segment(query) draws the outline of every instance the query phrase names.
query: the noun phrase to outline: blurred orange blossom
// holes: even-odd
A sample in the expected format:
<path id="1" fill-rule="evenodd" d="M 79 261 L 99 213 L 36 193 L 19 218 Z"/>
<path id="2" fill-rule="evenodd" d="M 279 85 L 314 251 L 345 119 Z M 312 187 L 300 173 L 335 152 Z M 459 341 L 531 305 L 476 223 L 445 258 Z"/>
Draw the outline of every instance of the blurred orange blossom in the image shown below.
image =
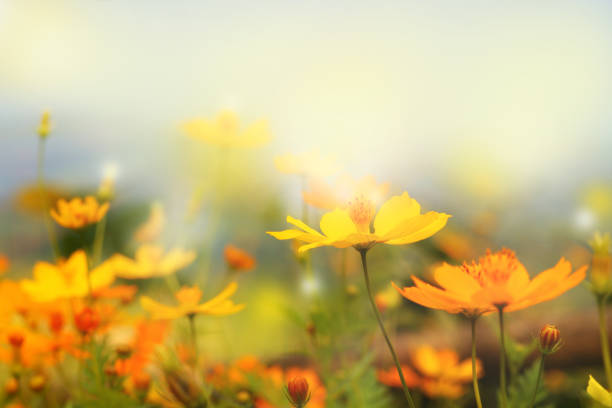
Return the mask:
<path id="1" fill-rule="evenodd" d="M 52 218 L 60 225 L 66 228 L 78 229 L 91 224 L 96 223 L 103 218 L 108 210 L 109 206 L 108 202 L 101 204 L 92 196 L 88 196 L 83 199 L 79 197 L 67 201 L 63 198 L 56 201 L 57 209 L 53 208 L 50 211 Z"/>

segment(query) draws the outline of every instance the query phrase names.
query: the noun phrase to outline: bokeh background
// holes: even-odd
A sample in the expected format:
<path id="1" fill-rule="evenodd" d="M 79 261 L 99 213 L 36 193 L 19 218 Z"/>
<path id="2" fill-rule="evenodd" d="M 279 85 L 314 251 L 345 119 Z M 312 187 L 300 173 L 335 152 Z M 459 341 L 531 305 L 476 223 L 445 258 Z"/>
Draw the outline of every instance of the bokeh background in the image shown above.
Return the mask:
<path id="1" fill-rule="evenodd" d="M 55 127 L 48 141 L 45 171 L 50 186 L 70 194 L 94 192 L 107 169 L 117 172 L 117 194 L 109 219 L 106 252 L 124 251 L 133 229 L 147 218 L 150 202 L 161 202 L 167 215 L 165 242 L 198 249 L 212 238 L 211 265 L 196 264 L 180 274 L 181 279 L 196 281 L 204 266 L 213 275 L 222 268 L 222 247 L 231 241 L 252 251 L 258 257 L 258 269 L 244 278 L 242 298 L 249 306 L 233 325 L 257 321 L 257 330 L 268 335 L 235 339 L 238 351 L 278 354 L 299 349 L 281 306 L 293 300 L 291 291 L 325 291 L 325 280 L 303 283 L 286 247 L 263 233 L 283 228 L 285 214 L 300 215 L 300 181 L 275 170 L 273 158 L 279 154 L 318 151 L 354 177 L 369 175 L 391 183 L 393 192 L 408 191 L 428 208 L 453 214 L 445 236 L 410 248 L 384 250 L 395 261 L 380 281 L 406 281 L 411 273 L 427 274 L 427 261 L 414 262 L 416 252 L 426 250 L 456 263 L 478 255 L 488 248 L 513 247 L 532 273 L 553 265 L 563 255 L 579 266 L 590 261 L 586 242 L 596 230 L 608 231 L 612 225 L 612 3 L 605 1 L 431 1 L 338 2 L 162 1 L 4 1 L 0 2 L 0 248 L 24 271 L 37 259 L 50 255 L 42 223 L 19 204 L 25 188 L 36 181 L 36 127 L 43 109 L 51 110 Z M 180 129 L 181 122 L 197 117 L 210 117 L 230 107 L 246 122 L 267 118 L 274 139 L 263 148 L 234 150 L 220 173 L 215 148 L 188 138 Z M 538 306 L 527 312 L 535 322 L 594 307 L 587 290 L 576 290 L 553 305 Z M 190 199 L 202 185 L 207 186 L 202 212 L 185 221 Z M 225 198 L 216 226 L 208 210 L 221 194 Z M 315 256 L 315 277 L 329 274 Z M 530 326 L 514 330 L 525 338 L 534 333 Z M 585 362 L 597 363 L 597 347 Z M 334 257 L 334 250 L 322 250 L 326 257 Z M 438 321 L 449 318 L 434 314 Z"/>

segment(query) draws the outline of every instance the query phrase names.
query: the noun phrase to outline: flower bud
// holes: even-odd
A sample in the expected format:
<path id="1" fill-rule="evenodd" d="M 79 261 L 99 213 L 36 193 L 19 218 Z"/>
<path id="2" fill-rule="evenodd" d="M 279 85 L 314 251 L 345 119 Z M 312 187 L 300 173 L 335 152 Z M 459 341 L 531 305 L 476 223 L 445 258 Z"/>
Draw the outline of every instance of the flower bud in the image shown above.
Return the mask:
<path id="1" fill-rule="evenodd" d="M 37 374 L 30 378 L 29 385 L 30 389 L 35 392 L 39 392 L 43 390 L 46 384 L 46 379 L 44 375 L 40 374 Z"/>
<path id="2" fill-rule="evenodd" d="M 133 350 L 131 346 L 128 344 L 122 344 L 117 346 L 115 350 L 119 358 L 124 359 L 129 358 L 132 354 Z"/>
<path id="3" fill-rule="evenodd" d="M 75 314 L 74 318 L 75 326 L 80 332 L 84 334 L 88 334 L 96 330 L 100 323 L 100 317 L 97 311 L 87 306 Z"/>
<path id="4" fill-rule="evenodd" d="M 137 372 L 132 375 L 132 379 L 133 383 L 135 389 L 144 391 L 148 390 L 151 382 L 151 377 L 148 373 L 144 372 Z"/>
<path id="5" fill-rule="evenodd" d="M 8 340 L 11 345 L 15 348 L 17 349 L 21 348 L 24 342 L 25 338 L 23 333 L 19 331 L 11 331 L 8 335 Z"/>
<path id="6" fill-rule="evenodd" d="M 561 344 L 560 333 L 556 326 L 547 324 L 540 330 L 539 339 L 539 343 L 540 349 L 543 354 L 549 354 L 553 353 L 558 350 Z"/>
<path id="7" fill-rule="evenodd" d="M 305 406 L 308 402 L 310 398 L 309 385 L 306 379 L 302 377 L 295 377 L 288 382 L 286 391 L 287 397 L 290 403 L 296 408 L 301 408 Z"/>
<path id="8" fill-rule="evenodd" d="M 38 135 L 42 138 L 46 138 L 50 132 L 51 130 L 51 125 L 50 112 L 48 111 L 44 111 L 41 117 L 41 120 L 38 127 L 37 126 L 37 131 Z"/>
<path id="9" fill-rule="evenodd" d="M 19 389 L 19 384 L 18 380 L 14 377 L 10 377 L 6 382 L 4 388 L 6 394 L 9 395 L 13 395 L 17 393 Z"/>
<path id="10" fill-rule="evenodd" d="M 227 264 L 230 269 L 236 271 L 246 271 L 251 269 L 255 267 L 256 262 L 254 258 L 247 252 L 233 245 L 227 245 L 224 249 L 224 257 Z"/>
<path id="11" fill-rule="evenodd" d="M 50 330 L 54 333 L 57 334 L 61 332 L 63 328 L 64 324 L 64 318 L 61 312 L 55 311 L 49 315 L 49 322 L 48 320 Z"/>

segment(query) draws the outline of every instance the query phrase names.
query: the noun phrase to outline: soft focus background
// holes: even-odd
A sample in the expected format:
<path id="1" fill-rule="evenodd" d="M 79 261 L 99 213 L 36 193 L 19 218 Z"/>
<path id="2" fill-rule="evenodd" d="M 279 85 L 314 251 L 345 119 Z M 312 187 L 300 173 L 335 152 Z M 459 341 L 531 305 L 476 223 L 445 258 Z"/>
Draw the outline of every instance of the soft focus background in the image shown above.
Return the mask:
<path id="1" fill-rule="evenodd" d="M 454 215 L 441 236 L 408 248 L 381 249 L 372 266 L 385 259 L 391 266 L 378 278 L 381 291 L 390 279 L 405 283 L 411 273 L 426 274 L 431 260 L 445 259 L 457 263 L 502 246 L 513 248 L 532 274 L 552 265 L 563 255 L 579 266 L 591 259 L 586 243 L 595 231 L 612 228 L 612 2 L 602 1 L 267 2 L 237 1 L 0 1 L 0 248 L 25 275 L 35 260 L 51 256 L 42 223 L 22 206 L 23 191 L 36 181 L 36 126 L 44 108 L 52 113 L 54 128 L 47 144 L 45 175 L 52 188 L 74 195 L 95 192 L 105 171 L 117 172 L 117 194 L 109 216 L 105 253 L 130 250 L 127 237 L 147 218 L 151 202 L 162 203 L 168 220 L 163 240 L 169 245 L 180 245 L 210 254 L 210 262 L 198 262 L 179 274 L 181 280 L 199 282 L 204 269 L 213 277 L 223 271 L 222 248 L 231 241 L 257 255 L 258 268 L 243 279 L 238 298 L 249 306 L 227 325 L 261 334 L 235 337 L 232 354 L 281 355 L 304 347 L 282 309 L 295 300 L 294 293 L 324 292 L 329 268 L 320 260 L 335 257 L 333 248 L 313 255 L 315 279 L 304 282 L 286 246 L 263 233 L 284 228 L 286 214 L 301 215 L 300 179 L 275 171 L 275 155 L 316 151 L 335 160 L 343 172 L 390 182 L 394 193 L 406 190 L 427 208 Z M 210 117 L 229 107 L 246 123 L 267 118 L 274 139 L 262 148 L 232 150 L 220 171 L 217 149 L 186 137 L 179 125 L 194 117 Z M 577 289 L 561 299 L 511 316 L 517 337 L 529 338 L 542 323 L 563 317 L 570 332 L 594 303 L 585 289 Z M 466 350 L 459 336 L 439 336 L 439 329 L 453 320 L 445 314 L 429 313 L 438 341 Z M 194 192 L 206 185 L 201 212 L 186 216 Z M 596 341 L 592 353 L 571 363 L 599 364 Z M 535 323 L 516 324 L 525 315 Z M 64 234 L 64 245 L 69 247 L 71 236 Z M 357 273 L 353 283 L 362 285 Z"/>

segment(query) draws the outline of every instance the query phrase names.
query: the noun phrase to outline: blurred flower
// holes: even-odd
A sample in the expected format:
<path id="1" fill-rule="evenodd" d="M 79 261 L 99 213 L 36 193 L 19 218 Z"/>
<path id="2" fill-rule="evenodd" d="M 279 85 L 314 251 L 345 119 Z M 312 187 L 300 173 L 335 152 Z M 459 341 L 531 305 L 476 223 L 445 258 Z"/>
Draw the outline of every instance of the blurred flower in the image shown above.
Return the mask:
<path id="1" fill-rule="evenodd" d="M 82 309 L 75 313 L 74 318 L 75 327 L 83 334 L 90 334 L 94 331 L 99 327 L 101 318 L 98 312 L 93 308 L 85 305 Z"/>
<path id="2" fill-rule="evenodd" d="M 122 255 L 118 254 L 111 257 L 115 270 L 116 277 L 127 279 L 143 279 L 155 277 L 162 277 L 170 275 L 181 269 L 185 268 L 193 262 L 196 256 L 195 251 L 187 251 L 179 248 L 175 248 L 164 254 L 164 250 L 160 246 L 149 244 L 143 244 L 137 249 L 133 260 Z"/>
<path id="3" fill-rule="evenodd" d="M 42 114 L 40 122 L 38 128 L 37 126 L 37 131 L 38 135 L 42 138 L 46 138 L 51 131 L 52 127 L 51 119 L 49 111 L 44 111 Z"/>
<path id="4" fill-rule="evenodd" d="M 103 218 L 108 210 L 109 206 L 109 202 L 100 205 L 94 196 L 88 196 L 83 199 L 79 197 L 67 201 L 63 199 L 57 200 L 57 211 L 54 207 L 50 211 L 52 218 L 60 225 L 66 228 L 78 229 L 91 224 L 96 223 Z"/>
<path id="5" fill-rule="evenodd" d="M 327 210 L 346 207 L 352 197 L 359 195 L 367 196 L 377 206 L 387 196 L 389 189 L 389 183 L 377 183 L 375 179 L 371 176 L 366 176 L 359 180 L 354 179 L 348 175 L 344 175 L 332 186 L 321 179 L 313 179 L 309 181 L 308 190 L 302 192 L 304 201 L 315 207 Z"/>
<path id="6" fill-rule="evenodd" d="M 279 172 L 287 174 L 293 174 L 305 177 L 325 177 L 336 173 L 339 169 L 335 160 L 321 156 L 318 152 L 310 152 L 297 155 L 295 154 L 287 154 L 275 157 L 274 164 Z"/>
<path id="7" fill-rule="evenodd" d="M 307 404 L 310 399 L 309 385 L 307 380 L 300 376 L 292 378 L 288 381 L 286 390 L 286 394 L 289 401 L 295 408 L 303 408 Z"/>
<path id="8" fill-rule="evenodd" d="M 115 185 L 116 179 L 118 172 L 118 167 L 116 163 L 109 163 L 104 166 L 103 171 L 102 180 L 100 185 L 98 189 L 97 196 L 102 202 L 109 201 L 113 200 L 115 195 Z"/>
<path id="9" fill-rule="evenodd" d="M 590 375 L 588 385 L 586 390 L 588 395 L 596 401 L 606 407 L 612 407 L 612 395 L 609 391 L 604 388 Z"/>
<path id="10" fill-rule="evenodd" d="M 23 345 L 25 338 L 24 333 L 20 330 L 13 330 L 9 332 L 7 336 L 8 340 L 12 347 L 19 349 Z"/>
<path id="11" fill-rule="evenodd" d="M 32 391 L 37 392 L 39 392 L 43 390 L 45 386 L 47 381 L 45 376 L 41 374 L 34 374 L 30 379 L 29 383 L 29 387 Z"/>
<path id="12" fill-rule="evenodd" d="M 465 234 L 445 229 L 435 236 L 434 241 L 440 250 L 449 257 L 456 260 L 470 258 L 474 256 L 474 247 L 471 238 Z"/>
<path id="13" fill-rule="evenodd" d="M 174 307 L 161 304 L 146 296 L 141 297 L 141 304 L 143 308 L 151 314 L 153 319 L 166 319 L 170 320 L 179 318 L 185 316 L 192 316 L 198 314 L 222 316 L 236 313 L 243 309 L 245 305 L 239 304 L 234 304 L 230 297 L 237 291 L 237 284 L 232 281 L 223 291 L 213 298 L 206 302 L 199 304 L 202 294 L 201 290 L 197 286 L 181 288 L 175 295 L 178 301 L 178 305 Z"/>
<path id="14" fill-rule="evenodd" d="M 309 386 L 310 395 L 310 399 L 308 403 L 308 408 L 324 408 L 327 392 L 318 375 L 314 370 L 308 368 L 290 367 L 284 370 L 278 366 L 269 367 L 262 375 L 264 379 L 270 382 L 272 386 L 280 391 L 290 380 L 299 377 L 303 378 Z M 281 408 L 273 405 L 262 396 L 257 397 L 255 403 L 255 408 Z"/>
<path id="15" fill-rule="evenodd" d="M 134 337 L 129 345 L 130 355 L 118 358 L 115 362 L 115 368 L 118 375 L 129 377 L 134 376 L 138 377 L 141 374 L 146 372 L 145 370 L 154 357 L 156 348 L 164 341 L 168 333 L 169 328 L 167 322 L 151 321 L 143 320 L 137 324 Z"/>
<path id="16" fill-rule="evenodd" d="M 450 313 L 463 313 L 469 316 L 477 316 L 501 308 L 505 311 L 519 310 L 554 298 L 579 284 L 585 277 L 586 265 L 572 273 L 571 264 L 563 258 L 552 268 L 542 272 L 531 280 L 527 271 L 511 250 L 504 249 L 496 253 L 487 252 L 486 256 L 480 258 L 478 263 L 474 262 L 460 266 L 443 265 L 435 269 L 434 278 L 441 288 L 427 284 L 415 276 L 411 276 L 416 286 L 402 289 L 393 284 L 400 293 L 409 300 L 429 308 L 445 310 Z"/>
<path id="17" fill-rule="evenodd" d="M 69 196 L 69 193 L 57 187 L 45 185 L 45 194 L 41 195 L 40 185 L 36 183 L 29 185 L 25 185 L 16 192 L 14 197 L 13 204 L 17 210 L 32 215 L 42 215 L 44 210 L 53 207 L 58 200 Z"/>
<path id="18" fill-rule="evenodd" d="M 601 218 L 608 219 L 612 214 L 612 186 L 610 183 L 602 182 L 597 182 L 586 187 L 582 193 L 580 199 L 582 205 L 587 208 Z"/>
<path id="19" fill-rule="evenodd" d="M 229 110 L 224 110 L 217 115 L 213 120 L 201 118 L 194 119 L 183 124 L 182 129 L 186 134 L 195 139 L 204 141 L 210 144 L 222 147 L 237 148 L 242 148 L 257 147 L 267 143 L 271 138 L 267 121 L 263 120 L 256 121 L 244 128 L 241 128 L 239 119 L 235 113 Z"/>
<path id="20" fill-rule="evenodd" d="M 416 371 L 412 370 L 406 366 L 401 367 L 409 387 L 418 387 L 430 397 L 458 398 L 465 393 L 464 384 L 472 382 L 472 375 L 471 358 L 460 362 L 457 353 L 450 349 L 443 349 L 437 350 L 427 344 L 417 348 L 411 356 L 412 364 Z M 388 386 L 401 387 L 399 376 L 395 367 L 385 371 L 381 370 L 377 373 L 379 380 Z M 480 361 L 476 359 L 476 371 L 478 376 L 482 377 L 482 366 Z"/>
<path id="21" fill-rule="evenodd" d="M 387 288 L 379 292 L 375 296 L 375 301 L 377 306 L 380 310 L 382 312 L 386 311 L 387 309 L 396 307 L 400 302 L 400 297 L 398 293 L 392 286 L 388 286 Z"/>
<path id="22" fill-rule="evenodd" d="M 159 203 L 153 203 L 151 206 L 149 217 L 144 223 L 140 225 L 134 234 L 134 240 L 140 243 L 156 241 L 160 237 L 166 222 L 166 218 L 164 213 L 163 206 Z"/>
<path id="23" fill-rule="evenodd" d="M 594 292 L 601 295 L 608 293 L 612 288 L 611 271 L 612 263 L 612 257 L 610 253 L 611 241 L 610 235 L 597 232 L 589 243 L 593 251 L 591 266 L 591 287 Z"/>
<path id="24" fill-rule="evenodd" d="M 4 390 L 7 395 L 13 395 L 17 393 L 19 389 L 19 384 L 18 380 L 14 377 L 10 377 L 5 383 Z"/>
<path id="25" fill-rule="evenodd" d="M 303 222 L 288 216 L 286 221 L 300 228 L 276 232 L 267 232 L 279 240 L 294 239 L 307 243 L 299 248 L 300 252 L 322 246 L 333 246 L 339 248 L 344 248 L 352 246 L 359 250 L 368 249 L 378 243 L 384 243 L 392 245 L 401 245 L 416 242 L 430 237 L 445 226 L 449 215 L 432 211 L 424 214 L 420 214 L 420 205 L 405 192 L 400 196 L 394 196 L 382 205 L 378 213 L 372 201 L 362 195 L 356 196 L 349 204 L 346 209 L 337 209 L 323 215 L 320 222 L 322 234 L 308 226 Z M 374 233 L 370 228 L 373 219 Z"/>
<path id="26" fill-rule="evenodd" d="M 561 346 L 560 332 L 558 328 L 554 325 L 546 324 L 540 331 L 538 339 L 539 341 L 539 347 L 542 354 L 551 354 L 558 350 Z"/>
<path id="27" fill-rule="evenodd" d="M 4 254 L 0 254 L 0 274 L 2 274 L 8 270 L 10 266 L 10 262 L 9 258 L 5 255 Z"/>
<path id="28" fill-rule="evenodd" d="M 252 257 L 248 252 L 230 244 L 225 246 L 224 250 L 224 254 L 225 260 L 227 264 L 232 270 L 241 271 L 246 271 L 254 268 L 256 262 L 254 257 Z"/>
<path id="29" fill-rule="evenodd" d="M 167 398 L 180 404 L 185 407 L 206 407 L 206 396 L 202 393 L 203 387 L 197 375 L 186 367 L 178 369 L 172 368 L 167 368 L 163 370 L 163 377 Z"/>
<path id="30" fill-rule="evenodd" d="M 138 287 L 134 285 L 118 285 L 110 287 L 104 287 L 94 291 L 92 296 L 97 299 L 115 299 L 119 300 L 123 304 L 129 304 L 133 299 L 135 295 L 138 290 Z"/>
<path id="31" fill-rule="evenodd" d="M 89 294 L 90 284 L 92 292 L 108 286 L 115 280 L 113 262 L 108 260 L 90 272 L 88 276 L 87 256 L 83 250 L 77 250 L 65 261 L 61 261 L 56 265 L 41 261 L 36 263 L 33 270 L 33 280 L 25 279 L 21 281 L 21 288 L 36 302 L 46 302 L 58 299 L 64 299 L 84 297 Z"/>

